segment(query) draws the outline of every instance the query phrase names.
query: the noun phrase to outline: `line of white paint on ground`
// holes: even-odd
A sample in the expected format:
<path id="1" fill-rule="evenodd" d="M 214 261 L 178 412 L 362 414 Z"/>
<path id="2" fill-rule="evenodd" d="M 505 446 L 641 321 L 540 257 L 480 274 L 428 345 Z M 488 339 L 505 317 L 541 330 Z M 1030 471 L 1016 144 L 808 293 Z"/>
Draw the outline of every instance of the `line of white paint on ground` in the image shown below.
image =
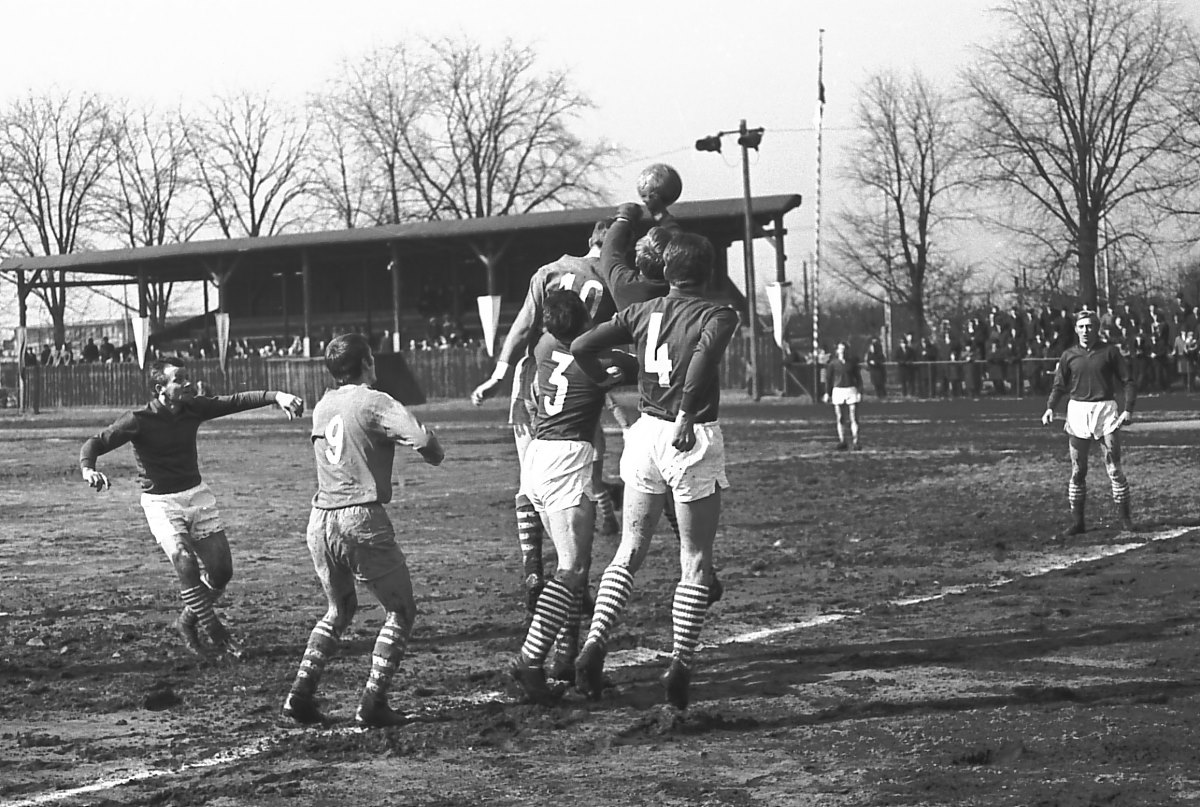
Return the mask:
<path id="1" fill-rule="evenodd" d="M 893 599 L 885 604 L 892 607 L 906 607 L 940 600 L 972 591 L 1001 587 L 1020 579 L 1032 578 L 1136 550 L 1157 542 L 1174 539 L 1198 529 L 1192 526 L 1150 533 L 1141 541 L 1093 547 L 1046 562 L 1031 565 L 1020 574 L 983 583 L 945 587 L 935 594 Z M 0 803 L 0 807 L 37 807 L 88 793 L 116 788 L 129 784 L 242 761 L 264 753 L 279 741 L 280 736 L 259 739 L 242 747 L 225 751 L 206 759 L 172 768 L 147 769 L 69 789 L 44 793 L 22 800 Z M 754 643 L 810 628 L 859 617 L 864 610 L 820 614 L 797 622 L 711 639 L 707 642 L 714 645 Z M 641 647 L 610 653 L 605 664 L 613 669 L 658 661 L 667 656 L 664 652 Z M 502 692 L 481 692 L 470 696 L 447 698 L 446 703 L 452 706 L 472 705 L 507 701 Z M 316 735 L 333 737 L 365 732 L 362 727 L 324 729 Z M 436 709 L 408 714 L 410 718 L 418 720 L 436 713 Z"/>

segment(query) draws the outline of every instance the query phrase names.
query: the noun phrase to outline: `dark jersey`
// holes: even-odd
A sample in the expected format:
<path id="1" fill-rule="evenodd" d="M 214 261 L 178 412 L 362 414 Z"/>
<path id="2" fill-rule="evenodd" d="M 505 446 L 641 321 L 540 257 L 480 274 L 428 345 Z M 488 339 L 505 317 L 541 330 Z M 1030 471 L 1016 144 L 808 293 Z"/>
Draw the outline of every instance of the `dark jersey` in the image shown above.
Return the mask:
<path id="1" fill-rule="evenodd" d="M 853 387 L 861 389 L 862 382 L 859 364 L 857 358 L 849 357 L 844 360 L 834 358 L 828 363 L 826 376 L 830 387 Z"/>
<path id="2" fill-rule="evenodd" d="M 420 449 L 429 444 L 429 432 L 404 406 L 387 394 L 361 384 L 348 384 L 326 392 L 314 409 L 311 436 L 317 468 L 318 488 L 312 503 L 317 509 L 337 509 L 349 506 L 390 502 L 392 494 L 391 477 L 396 444 L 401 444 Z"/>
<path id="3" fill-rule="evenodd" d="M 666 297 L 633 304 L 621 311 L 610 321 L 577 338 L 572 345 L 572 353 L 590 377 L 597 378 L 603 374 L 596 361 L 601 349 L 633 343 L 641 366 L 639 374 L 640 412 L 672 422 L 680 411 L 692 414 L 696 422 L 712 422 L 718 419 L 720 391 L 719 363 L 738 325 L 738 316 L 735 310 L 674 287 Z"/>
<path id="4" fill-rule="evenodd" d="M 593 440 L 604 405 L 606 392 L 580 368 L 570 352 L 570 344 L 545 333 L 535 348 L 534 358 L 537 364 L 537 414 L 534 438 L 545 440 L 576 440 L 589 442 Z M 636 373 L 636 360 L 631 356 L 613 351 L 602 363 L 606 365 L 617 363 L 622 365 L 631 380 Z"/>
<path id="5" fill-rule="evenodd" d="M 199 426 L 205 421 L 273 403 L 278 393 L 274 391 L 256 391 L 216 397 L 198 396 L 186 402 L 178 413 L 173 412 L 156 398 L 143 409 L 126 413 L 98 435 L 87 440 L 81 449 L 80 464 L 82 468 L 94 469 L 97 457 L 128 443 L 132 443 L 141 486 L 144 492 L 155 494 L 174 493 L 190 489 L 200 484 L 196 439 Z"/>
<path id="6" fill-rule="evenodd" d="M 1117 345 L 1099 343 L 1089 350 L 1077 345 L 1066 350 L 1059 361 L 1047 405 L 1047 409 L 1053 409 L 1066 394 L 1072 400 L 1088 402 L 1115 400 L 1115 392 L 1118 381 L 1123 388 L 1125 411 L 1132 411 L 1136 398 L 1136 385 L 1129 371 L 1128 364 Z"/>
<path id="7" fill-rule="evenodd" d="M 622 310 L 631 304 L 665 296 L 670 288 L 665 280 L 654 281 L 641 276 L 637 269 L 629 264 L 629 256 L 632 251 L 636 234 L 633 225 L 621 218 L 611 225 L 606 236 L 599 262 L 599 274 L 615 303 L 617 310 Z"/>

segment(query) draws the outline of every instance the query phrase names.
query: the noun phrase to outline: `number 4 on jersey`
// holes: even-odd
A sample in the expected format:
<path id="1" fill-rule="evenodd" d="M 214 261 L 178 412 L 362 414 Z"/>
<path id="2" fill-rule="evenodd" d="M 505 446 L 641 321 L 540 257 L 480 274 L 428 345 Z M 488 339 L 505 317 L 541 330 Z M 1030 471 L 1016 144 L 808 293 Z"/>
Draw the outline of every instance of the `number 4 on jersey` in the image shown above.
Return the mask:
<path id="1" fill-rule="evenodd" d="M 672 368 L 672 363 L 669 357 L 667 344 L 658 344 L 660 338 L 663 315 L 662 311 L 650 314 L 644 362 L 643 366 L 645 371 L 658 376 L 658 384 L 663 387 L 668 387 L 670 383 L 670 375 Z"/>

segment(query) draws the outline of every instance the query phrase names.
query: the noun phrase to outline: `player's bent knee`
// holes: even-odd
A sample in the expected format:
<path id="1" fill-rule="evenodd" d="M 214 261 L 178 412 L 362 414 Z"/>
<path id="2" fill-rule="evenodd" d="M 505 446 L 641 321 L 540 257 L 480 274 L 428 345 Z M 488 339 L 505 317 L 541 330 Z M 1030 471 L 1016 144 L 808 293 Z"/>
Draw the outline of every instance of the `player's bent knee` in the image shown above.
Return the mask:
<path id="1" fill-rule="evenodd" d="M 565 587 L 572 591 L 577 593 L 581 590 L 584 583 L 584 571 L 581 563 L 569 568 L 560 568 L 553 574 L 553 579 L 560 583 Z"/>

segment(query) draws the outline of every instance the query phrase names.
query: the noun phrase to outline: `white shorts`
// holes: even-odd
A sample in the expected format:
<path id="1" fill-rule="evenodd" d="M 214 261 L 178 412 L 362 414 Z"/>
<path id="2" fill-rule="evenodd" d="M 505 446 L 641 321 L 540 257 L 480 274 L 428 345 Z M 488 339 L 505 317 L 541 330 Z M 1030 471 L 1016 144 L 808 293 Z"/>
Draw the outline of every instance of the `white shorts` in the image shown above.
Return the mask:
<path id="1" fill-rule="evenodd" d="M 537 512 L 556 512 L 580 505 L 585 495 L 593 499 L 592 464 L 595 457 L 595 450 L 591 443 L 582 441 L 533 439 L 529 444 L 525 452 L 521 470 L 521 494 L 525 495 Z"/>
<path id="2" fill-rule="evenodd" d="M 1114 400 L 1091 402 L 1069 400 L 1064 430 L 1069 435 L 1081 438 L 1099 440 L 1118 429 L 1120 413 Z"/>
<path id="3" fill-rule="evenodd" d="M 160 547 L 169 552 L 178 542 L 177 536 L 185 536 L 196 542 L 224 530 L 216 504 L 216 499 L 207 485 L 202 482 L 198 485 L 185 491 L 167 494 L 142 493 L 141 503 L 151 530 Z"/>
<path id="4" fill-rule="evenodd" d="M 689 452 L 679 452 L 672 444 L 676 424 L 643 414 L 625 434 L 625 444 L 620 463 L 621 477 L 625 484 L 643 493 L 660 494 L 672 490 L 676 500 L 683 502 L 697 501 L 729 486 L 725 470 L 725 453 L 721 428 L 717 422 L 694 424 L 696 444 Z"/>
<path id="5" fill-rule="evenodd" d="M 833 405 L 859 404 L 862 400 L 862 392 L 856 387 L 838 387 L 836 386 L 831 389 L 830 400 Z"/>

